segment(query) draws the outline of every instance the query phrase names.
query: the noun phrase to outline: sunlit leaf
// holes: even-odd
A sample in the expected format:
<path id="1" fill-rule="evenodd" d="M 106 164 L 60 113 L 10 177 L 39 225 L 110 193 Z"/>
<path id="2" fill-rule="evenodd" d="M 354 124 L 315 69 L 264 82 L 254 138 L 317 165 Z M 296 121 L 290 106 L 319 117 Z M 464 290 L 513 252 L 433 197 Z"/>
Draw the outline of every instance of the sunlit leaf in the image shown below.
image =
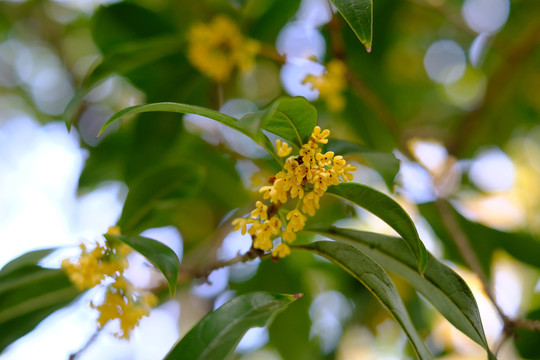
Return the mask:
<path id="1" fill-rule="evenodd" d="M 310 230 L 316 233 L 337 240 L 345 241 L 355 244 L 387 270 L 391 271 L 405 279 L 429 301 L 457 328 L 473 340 L 485 348 L 489 352 L 489 348 L 485 336 L 478 307 L 473 294 L 462 278 L 450 268 L 440 262 L 429 253 L 426 269 L 422 277 L 416 270 L 416 261 L 410 250 L 400 238 L 375 233 L 332 227 L 327 228 L 314 228 Z"/>
<path id="2" fill-rule="evenodd" d="M 371 52 L 372 43 L 373 21 L 373 0 L 331 0 L 341 14 L 355 33 L 368 52 Z"/>
<path id="3" fill-rule="evenodd" d="M 420 359 L 433 359 L 433 357 L 418 334 L 410 318 L 406 309 L 394 284 L 384 270 L 371 258 L 357 248 L 351 245 L 338 242 L 323 241 L 319 241 L 307 245 L 297 246 L 294 248 L 310 251 L 324 257 L 340 266 L 352 275 L 368 288 L 379 301 L 394 317 L 398 322 L 408 337 L 415 351 Z"/>
<path id="4" fill-rule="evenodd" d="M 195 192 L 202 181 L 203 175 L 202 170 L 194 164 L 186 164 L 153 169 L 140 178 L 130 189 L 124 204 L 121 216 L 118 222 L 123 234 L 130 235 L 159 202 L 167 198 L 180 198 L 185 197 Z"/>
<path id="5" fill-rule="evenodd" d="M 400 162 L 391 152 L 387 152 L 372 150 L 355 143 L 349 141 L 338 139 L 330 139 L 327 146 L 327 149 L 341 155 L 352 154 L 357 154 L 367 161 L 369 165 L 375 169 L 380 174 L 388 188 L 388 189 L 392 190 L 394 186 L 394 181 L 400 168 Z"/>
<path id="6" fill-rule="evenodd" d="M 284 310 L 288 304 L 298 299 L 301 295 L 286 295 L 262 292 L 256 292 L 236 297 L 207 315 L 192 328 L 173 348 L 165 358 L 167 360 L 215 360 L 226 359 L 234 350 L 245 333 L 252 327 L 261 327 L 267 325 L 279 311 Z"/>
<path id="7" fill-rule="evenodd" d="M 351 202 L 367 210 L 384 221 L 403 237 L 404 240 L 414 254 L 419 272 L 423 274 L 427 261 L 427 252 L 423 244 L 418 235 L 415 225 L 409 216 L 401 206 L 390 197 L 370 187 L 356 183 L 343 183 L 338 185 L 329 187 L 327 192 L 335 195 Z"/>
<path id="8" fill-rule="evenodd" d="M 299 146 L 307 142 L 317 123 L 317 112 L 314 106 L 309 103 L 304 97 L 296 97 L 292 98 L 286 97 L 277 98 L 266 110 L 262 121 L 261 128 L 279 136 L 288 141 Z"/>
<path id="9" fill-rule="evenodd" d="M 180 262 L 174 251 L 164 244 L 156 240 L 140 236 L 122 236 L 107 234 L 103 236 L 109 241 L 114 243 L 120 241 L 125 243 L 144 256 L 164 275 L 168 283 L 171 296 L 174 296 L 176 290 L 178 274 Z"/>
<path id="10" fill-rule="evenodd" d="M 62 270 L 45 268 L 35 265 L 45 256 L 50 254 L 52 250 L 48 249 L 27 253 L 7 264 L 0 272 L 0 335 L 0 351 L 11 343 L 32 330 L 44 319 L 52 313 L 73 301 L 80 294 Z"/>

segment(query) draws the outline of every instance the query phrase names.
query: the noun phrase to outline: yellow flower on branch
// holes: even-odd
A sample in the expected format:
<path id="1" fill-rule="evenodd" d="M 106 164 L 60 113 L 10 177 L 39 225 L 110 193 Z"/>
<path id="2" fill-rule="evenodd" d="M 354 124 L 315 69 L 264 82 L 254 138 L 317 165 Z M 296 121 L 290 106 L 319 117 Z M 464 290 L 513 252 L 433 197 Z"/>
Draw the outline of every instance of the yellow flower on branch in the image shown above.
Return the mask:
<path id="1" fill-rule="evenodd" d="M 269 205 L 261 201 L 256 201 L 256 208 L 251 212 L 250 217 L 233 219 L 234 231 L 241 230 L 243 235 L 247 232 L 252 236 L 254 248 L 264 251 L 272 251 L 272 257 L 286 257 L 290 252 L 290 247 L 286 244 L 292 242 L 297 238 L 296 234 L 304 228 L 307 220 L 307 215 L 314 216 L 319 206 L 320 197 L 326 192 L 328 186 L 340 184 L 340 177 L 343 182 L 353 180 L 351 172 L 356 170 L 355 166 L 346 163 L 342 155 L 335 156 L 333 152 L 329 151 L 323 154 L 318 144 L 324 144 L 328 143 L 329 130 L 323 130 L 317 125 L 307 143 L 302 145 L 298 155 L 288 156 L 282 170 L 269 179 L 270 184 L 260 188 L 259 192 L 263 195 L 263 199 L 269 201 Z M 284 157 L 290 155 L 292 150 L 287 143 L 277 139 L 276 146 L 279 156 Z M 296 207 L 292 210 L 278 214 L 282 205 L 295 198 L 298 198 Z M 272 239 L 281 236 L 281 243 L 274 247 Z"/>
<path id="2" fill-rule="evenodd" d="M 345 99 L 342 93 L 345 89 L 347 84 L 346 81 L 346 68 L 344 63 L 339 60 L 332 60 L 327 64 L 325 73 L 319 76 L 308 74 L 302 83 L 309 83 L 312 85 L 312 89 L 317 89 L 319 92 L 319 97 L 326 101 L 328 108 L 332 111 L 337 112 L 342 111 L 345 105 Z"/>
<path id="3" fill-rule="evenodd" d="M 98 244 L 90 251 L 84 244 L 80 245 L 81 253 L 75 262 L 65 258 L 62 262 L 62 267 L 77 288 L 82 291 L 99 285 L 106 286 L 106 295 L 104 300 L 100 305 L 90 304 L 93 308 L 99 311 L 98 324 L 101 329 L 111 320 L 120 319 L 120 331 L 113 335 L 127 339 L 134 328 L 143 316 L 147 316 L 151 308 L 157 304 L 157 298 L 153 293 L 147 292 L 135 291 L 132 284 L 123 276 L 124 271 L 128 266 L 127 256 L 132 250 L 126 243 L 105 241 L 104 245 Z M 116 227 L 110 227 L 107 233 L 111 235 L 120 235 L 120 229 Z"/>
<path id="4" fill-rule="evenodd" d="M 199 23 L 193 26 L 189 31 L 187 36 L 189 44 L 188 53 L 188 59 L 199 71 L 218 82 L 226 82 L 234 70 L 237 69 L 244 71 L 251 69 L 255 61 L 255 56 L 260 52 L 260 45 L 257 41 L 244 37 L 237 25 L 230 18 L 223 16 L 217 16 L 210 23 L 206 24 Z"/>

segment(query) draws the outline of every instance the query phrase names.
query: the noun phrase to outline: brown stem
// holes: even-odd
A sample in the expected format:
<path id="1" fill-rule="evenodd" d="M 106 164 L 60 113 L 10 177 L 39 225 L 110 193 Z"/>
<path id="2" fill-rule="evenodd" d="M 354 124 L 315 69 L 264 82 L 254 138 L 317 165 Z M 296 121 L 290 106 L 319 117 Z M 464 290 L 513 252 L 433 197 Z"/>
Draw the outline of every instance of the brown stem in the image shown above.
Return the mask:
<path id="1" fill-rule="evenodd" d="M 271 45 L 262 43 L 261 46 L 260 55 L 269 59 L 277 62 L 278 64 L 282 65 L 286 63 L 286 57 L 283 55 L 279 54 L 275 48 Z"/>
<path id="2" fill-rule="evenodd" d="M 98 337 L 103 328 L 98 328 L 94 333 L 88 340 L 84 345 L 84 346 L 77 351 L 77 352 L 70 354 L 69 358 L 67 359 L 71 360 L 74 360 L 78 358 L 83 352 L 89 348 L 89 347 Z"/>
<path id="3" fill-rule="evenodd" d="M 181 266 L 179 272 L 179 277 L 178 282 L 182 282 L 194 279 L 195 278 L 207 278 L 214 271 L 228 266 L 253 260 L 257 258 L 263 259 L 272 255 L 270 254 L 266 254 L 262 251 L 258 249 L 252 248 L 246 253 L 241 255 L 239 254 L 235 257 L 229 260 L 225 261 L 218 261 L 204 266 L 198 267 Z"/>

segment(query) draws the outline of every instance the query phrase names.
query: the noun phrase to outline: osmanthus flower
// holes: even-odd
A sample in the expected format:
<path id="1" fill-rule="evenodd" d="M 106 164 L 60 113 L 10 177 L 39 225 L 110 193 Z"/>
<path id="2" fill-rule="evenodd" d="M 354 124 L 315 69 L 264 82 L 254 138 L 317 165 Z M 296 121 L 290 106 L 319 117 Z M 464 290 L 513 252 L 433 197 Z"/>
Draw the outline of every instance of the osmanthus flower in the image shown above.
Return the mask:
<path id="1" fill-rule="evenodd" d="M 189 31 L 187 35 L 189 44 L 188 51 L 188 58 L 192 65 L 204 74 L 216 81 L 221 83 L 227 81 L 234 70 L 237 69 L 244 71 L 251 69 L 255 61 L 255 57 L 260 51 L 260 44 L 255 40 L 244 37 L 236 23 L 227 17 L 220 14 L 207 24 L 199 23 L 194 25 Z"/>
<path id="2" fill-rule="evenodd" d="M 314 216 L 319 206 L 319 201 L 329 186 L 339 184 L 340 180 L 344 182 L 352 180 L 351 172 L 356 170 L 355 166 L 346 163 L 341 155 L 336 156 L 330 151 L 323 154 L 319 144 L 327 144 L 330 131 L 316 126 L 307 143 L 302 145 L 297 155 L 289 156 L 293 150 L 287 143 L 280 140 L 276 140 L 276 149 L 279 157 L 287 157 L 283 169 L 269 179 L 270 185 L 262 186 L 259 191 L 266 202 L 256 201 L 256 207 L 248 217 L 237 218 L 232 221 L 235 231 L 241 230 L 243 234 L 249 233 L 252 237 L 252 247 L 266 252 L 271 251 L 273 257 L 284 257 L 291 253 L 288 245 L 296 239 L 297 233 L 303 229 L 309 216 Z M 282 206 L 294 200 L 296 198 L 296 206 L 288 211 Z M 281 237 L 281 241 L 275 248 L 273 240 Z"/>
<path id="3" fill-rule="evenodd" d="M 157 304 L 157 298 L 153 293 L 134 289 L 133 285 L 123 276 L 124 271 L 128 266 L 127 255 L 131 252 L 131 248 L 123 243 L 112 243 L 106 241 L 103 245 L 97 243 L 91 251 L 84 244 L 80 245 L 81 253 L 75 262 L 65 258 L 62 262 L 62 267 L 74 285 L 81 291 L 101 285 L 106 288 L 106 296 L 102 303 L 97 305 L 92 302 L 91 306 L 99 311 L 98 324 L 100 328 L 110 321 L 120 319 L 120 331 L 115 336 L 127 339 L 134 328 L 143 316 L 147 316 L 151 308 Z M 107 234 L 120 235 L 119 227 L 110 227 Z"/>
<path id="4" fill-rule="evenodd" d="M 346 68 L 344 63 L 339 60 L 332 60 L 327 64 L 325 73 L 319 76 L 310 74 L 305 77 L 302 83 L 309 83 L 312 85 L 312 89 L 317 89 L 319 92 L 319 97 L 324 100 L 331 111 L 337 112 L 342 111 L 345 105 L 345 99 L 342 93 L 345 89 L 347 84 L 345 74 L 346 76 Z"/>

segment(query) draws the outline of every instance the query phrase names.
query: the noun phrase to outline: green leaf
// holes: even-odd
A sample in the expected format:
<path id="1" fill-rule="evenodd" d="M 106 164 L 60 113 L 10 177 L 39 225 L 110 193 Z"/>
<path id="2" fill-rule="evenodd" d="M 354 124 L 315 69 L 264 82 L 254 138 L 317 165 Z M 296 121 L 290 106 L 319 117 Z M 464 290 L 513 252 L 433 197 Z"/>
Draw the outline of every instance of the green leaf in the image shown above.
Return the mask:
<path id="1" fill-rule="evenodd" d="M 92 15 L 91 29 L 94 40 L 97 45 L 104 54 L 113 53 L 120 47 L 128 43 L 134 44 L 138 42 L 162 36 L 166 34 L 173 35 L 175 31 L 174 27 L 168 22 L 166 18 L 157 13 L 135 4 L 127 2 L 121 2 L 106 6 L 102 6 Z"/>
<path id="2" fill-rule="evenodd" d="M 157 204 L 164 200 L 172 197 L 177 198 L 182 198 L 187 196 L 195 191 L 202 180 L 203 174 L 200 168 L 193 164 L 181 164 L 183 165 L 170 166 L 153 169 L 142 176 L 129 190 L 118 224 L 123 234 L 130 235 L 137 230 L 137 227 L 151 211 L 155 208 Z"/>
<path id="3" fill-rule="evenodd" d="M 322 241 L 318 241 L 313 243 L 301 246 L 296 246 L 293 248 L 310 251 L 324 257 L 340 266 L 366 286 L 386 309 L 394 316 L 408 337 L 416 353 L 420 359 L 433 359 L 432 355 L 426 347 L 423 341 L 417 332 L 400 297 L 395 285 L 386 273 L 374 260 L 354 246 L 338 242 Z"/>
<path id="4" fill-rule="evenodd" d="M 314 228 L 307 230 L 337 240 L 346 241 L 354 244 L 385 268 L 402 277 L 407 281 L 429 301 L 458 329 L 470 338 L 485 348 L 489 355 L 489 349 L 484 332 L 478 307 L 473 294 L 462 278 L 450 268 L 438 261 L 435 257 L 428 253 L 427 265 L 423 277 L 416 270 L 416 261 L 410 250 L 400 238 L 362 231 L 332 227 L 325 228 Z"/>
<path id="5" fill-rule="evenodd" d="M 35 251 L 25 254 L 7 264 L 0 272 L 0 335 L 0 351 L 19 338 L 31 331 L 44 319 L 55 311 L 65 306 L 75 299 L 79 293 L 62 270 L 43 268 L 35 264 L 54 250 L 48 249 Z"/>
<path id="6" fill-rule="evenodd" d="M 120 241 L 128 245 L 148 259 L 156 268 L 160 270 L 165 277 L 168 283 L 171 296 L 174 297 L 177 284 L 177 280 L 180 262 L 174 251 L 159 241 L 149 238 L 138 236 L 122 236 L 107 234 L 103 234 L 107 241 L 114 243 Z"/>
<path id="7" fill-rule="evenodd" d="M 286 306 L 300 297 L 302 295 L 286 295 L 262 292 L 256 292 L 236 297 L 207 315 L 176 344 L 164 359 L 169 360 L 181 359 L 186 360 L 215 360 L 226 359 L 234 350 L 246 331 L 253 327 L 262 327 L 269 323 L 277 313 L 283 310 Z"/>
<path id="8" fill-rule="evenodd" d="M 388 196 L 378 191 L 367 186 L 356 183 L 343 183 L 338 185 L 329 187 L 327 192 L 342 198 L 362 207 L 375 215 L 392 227 L 403 239 L 412 251 L 416 260 L 417 266 L 420 273 L 424 272 L 427 262 L 427 252 L 423 244 L 418 235 L 415 225 L 409 216 L 401 206 Z"/>
<path id="9" fill-rule="evenodd" d="M 317 113 L 316 108 L 312 105 L 303 97 L 280 97 L 273 102 L 263 111 L 263 115 L 261 123 L 261 128 L 269 132 L 279 136 L 287 141 L 300 147 L 309 139 L 317 122 Z"/>
<path id="10" fill-rule="evenodd" d="M 100 136 L 109 125 L 115 121 L 125 116 L 148 112 L 170 112 L 187 114 L 186 113 L 204 116 L 217 121 L 238 131 L 250 137 L 251 137 L 250 133 L 238 124 L 237 120 L 233 117 L 224 114 L 217 111 L 198 106 L 171 102 L 163 102 L 159 103 L 155 103 L 131 106 L 120 111 L 113 115 L 103 126 L 98 136 Z"/>
<path id="11" fill-rule="evenodd" d="M 391 190 L 394 188 L 394 180 L 400 168 L 400 162 L 391 152 L 387 152 L 372 150 L 355 143 L 349 141 L 338 139 L 330 139 L 327 145 L 327 150 L 333 151 L 337 154 L 341 155 L 352 154 L 359 154 L 364 159 L 380 174 L 388 188 Z"/>
<path id="12" fill-rule="evenodd" d="M 373 0 L 331 0 L 341 14 L 365 47 L 368 52 L 371 52 L 372 43 L 373 21 Z"/>
<path id="13" fill-rule="evenodd" d="M 4 265 L 0 271 L 0 277 L 4 276 L 11 272 L 27 266 L 37 265 L 40 261 L 53 252 L 57 250 L 57 248 L 50 248 L 48 249 L 41 249 L 28 252 L 16 258 Z"/>

